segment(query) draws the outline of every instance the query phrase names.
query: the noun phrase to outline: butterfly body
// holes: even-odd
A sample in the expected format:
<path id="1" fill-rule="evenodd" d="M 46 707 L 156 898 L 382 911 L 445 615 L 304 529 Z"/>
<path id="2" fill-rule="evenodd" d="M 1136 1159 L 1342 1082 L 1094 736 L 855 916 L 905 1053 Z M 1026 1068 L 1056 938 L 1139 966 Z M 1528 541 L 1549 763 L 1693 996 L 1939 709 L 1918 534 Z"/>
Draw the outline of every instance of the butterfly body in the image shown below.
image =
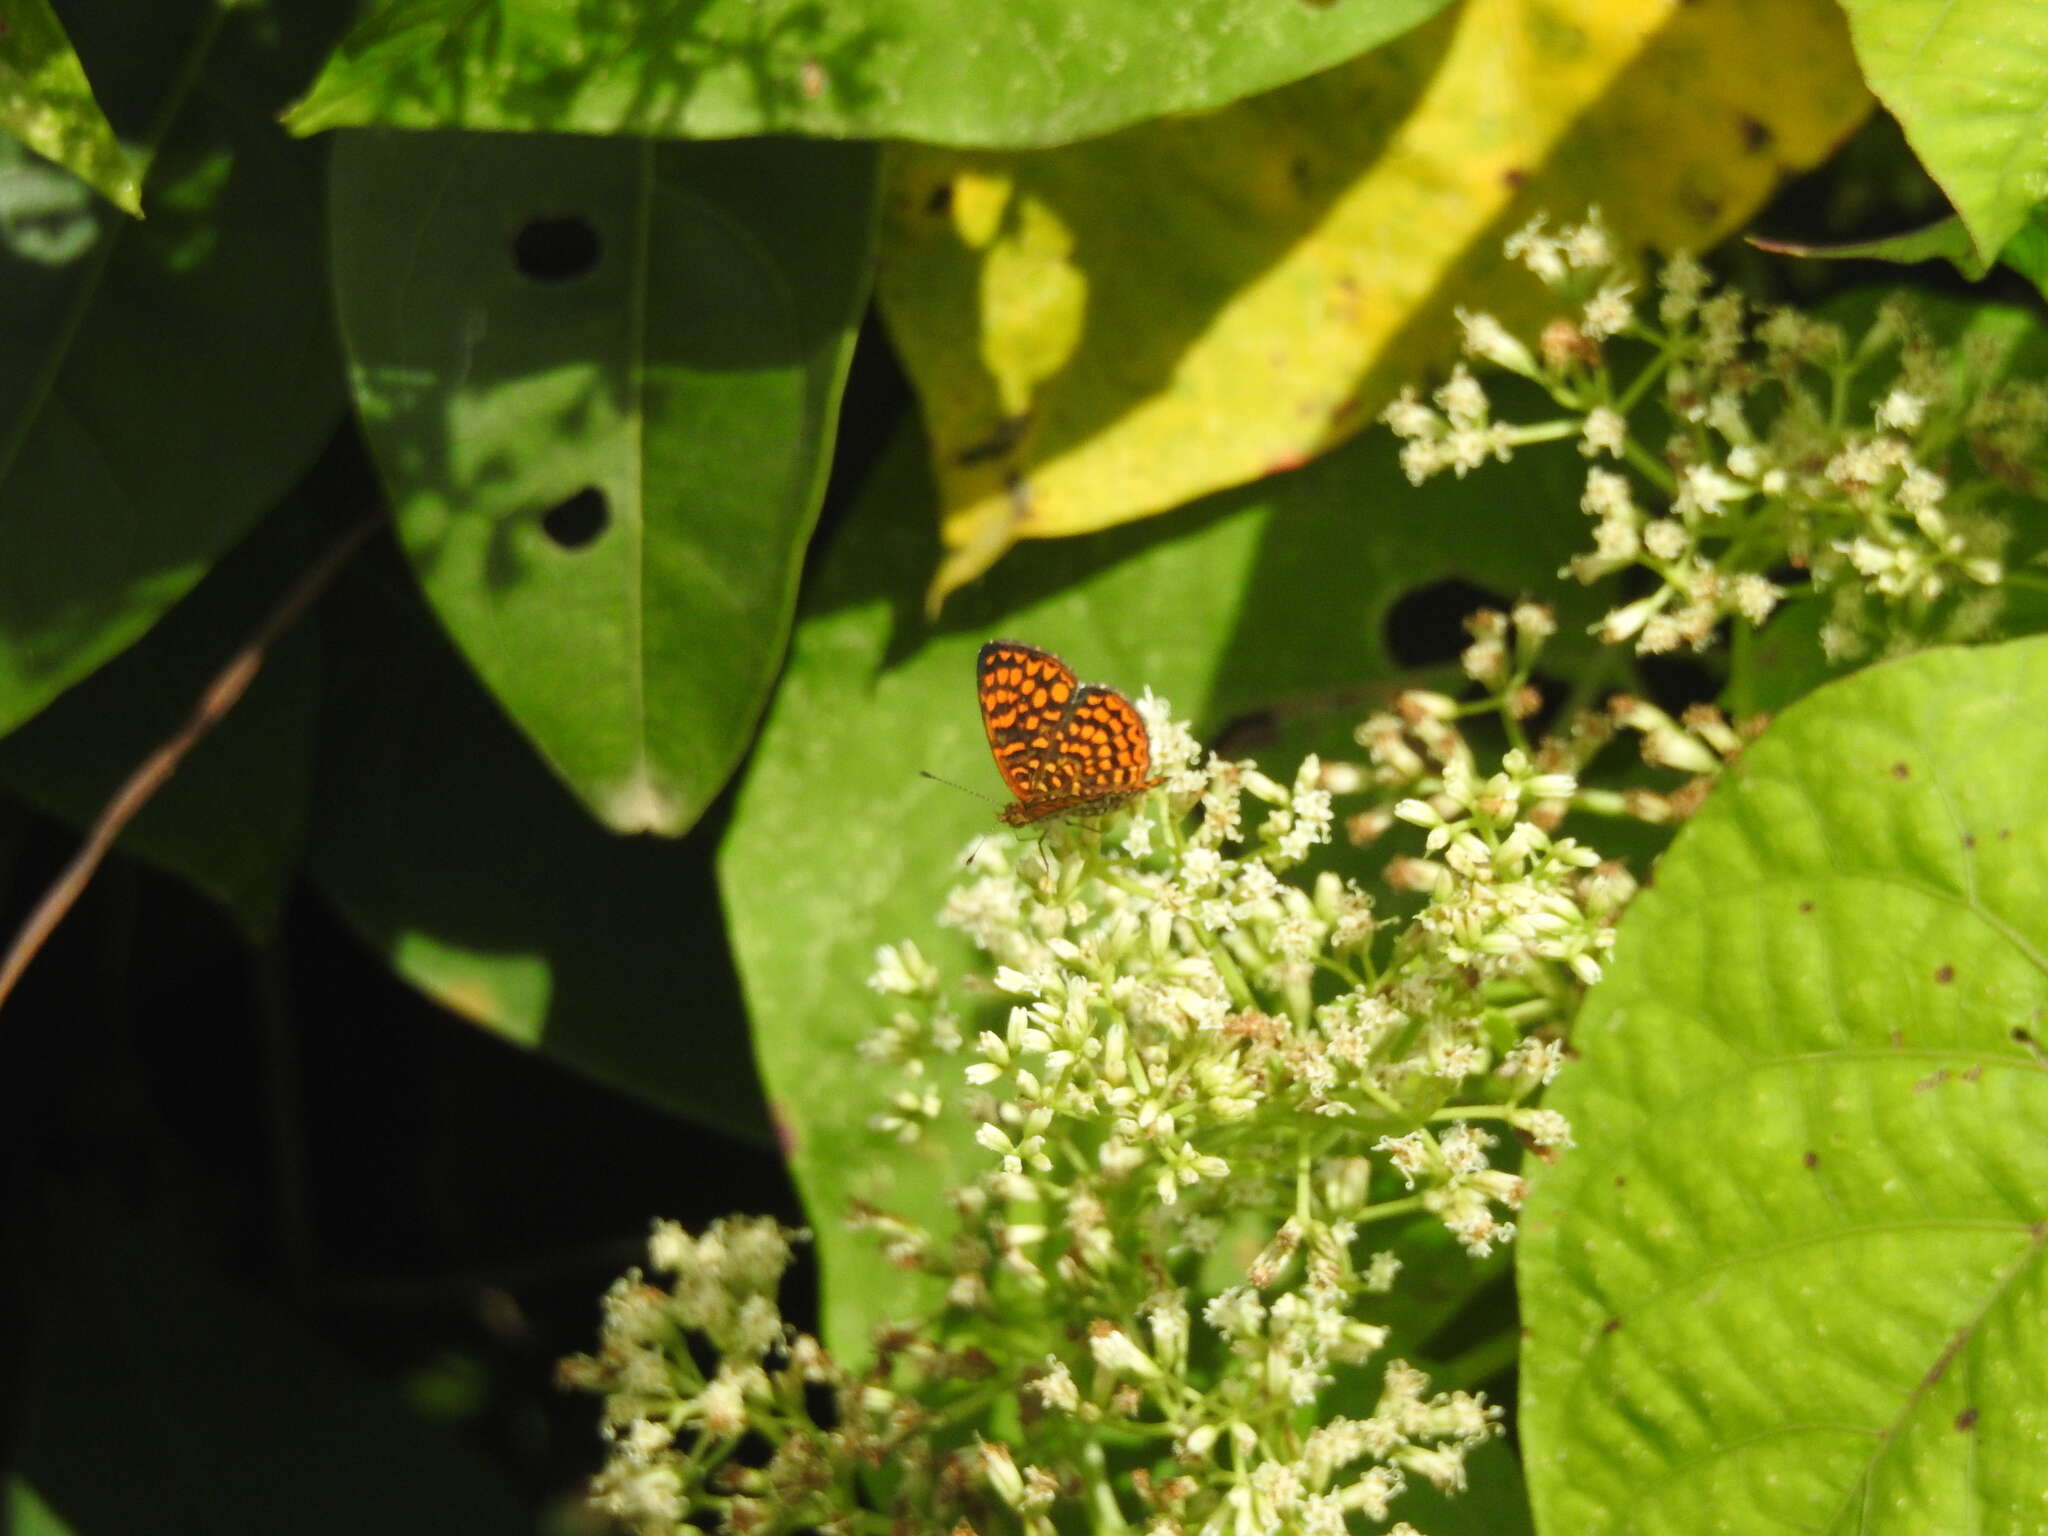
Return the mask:
<path id="1" fill-rule="evenodd" d="M 977 692 L 987 736 L 999 770 L 1017 801 L 998 812 L 1003 823 L 1017 828 L 1057 816 L 1085 816 L 1106 813 L 1163 781 L 1150 776 L 1150 743 L 1144 722 L 1128 699 L 1111 688 L 1081 684 L 1071 669 L 1050 653 L 1020 642 L 992 641 L 980 648 L 977 671 Z"/>

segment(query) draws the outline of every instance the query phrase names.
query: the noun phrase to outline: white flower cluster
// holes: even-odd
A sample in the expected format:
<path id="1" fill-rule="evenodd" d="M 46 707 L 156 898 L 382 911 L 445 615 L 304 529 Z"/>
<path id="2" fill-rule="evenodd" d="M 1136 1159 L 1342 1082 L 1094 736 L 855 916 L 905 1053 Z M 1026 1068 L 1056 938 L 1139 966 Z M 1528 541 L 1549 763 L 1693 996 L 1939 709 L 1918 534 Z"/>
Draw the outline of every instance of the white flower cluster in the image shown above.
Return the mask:
<path id="1" fill-rule="evenodd" d="M 866 1374 L 847 1374 L 774 1310 L 788 1237 L 771 1223 L 723 1222 L 699 1239 L 661 1224 L 649 1255 L 665 1286 L 631 1273 L 608 1296 L 602 1352 L 564 1366 L 565 1379 L 605 1393 L 612 1454 L 596 1496 L 640 1533 L 822 1526 L 877 1499 L 902 1530 L 1055 1533 L 1084 1511 L 1114 1508 L 1155 1536 L 1259 1536 L 1384 1528 L 1405 1488 L 1462 1489 L 1466 1454 L 1499 1432 L 1500 1411 L 1473 1390 L 1433 1390 L 1374 1312 L 1400 1281 L 1403 1224 L 1441 1224 L 1475 1258 L 1510 1240 L 1525 1188 L 1502 1128 L 1546 1159 L 1571 1143 L 1564 1118 L 1531 1102 L 1562 1063 L 1560 1030 L 1611 941 L 1612 892 L 1585 849 L 1548 831 L 1576 784 L 1517 751 L 1481 776 L 1451 722 L 1455 706 L 1403 701 L 1413 720 L 1368 726 L 1370 765 L 1304 762 L 1290 784 L 1211 755 L 1149 694 L 1143 702 L 1161 786 L 1115 822 L 1054 823 L 1041 837 L 980 839 L 941 915 L 987 958 L 957 989 L 915 943 L 883 946 L 868 981 L 887 1015 L 865 1054 L 902 1075 L 872 1125 L 895 1142 L 920 1142 L 965 1116 L 986 1165 L 951 1195 L 962 1228 L 944 1236 L 872 1207 L 853 1213 L 894 1264 L 930 1275 L 937 1308 L 918 1328 L 893 1327 Z M 1294 874 L 1332 838 L 1338 794 L 1375 793 L 1428 836 L 1396 885 L 1424 897 L 1405 925 L 1381 918 L 1364 890 L 1332 873 Z M 1545 609 L 1476 617 L 1468 660 L 1512 694 L 1555 625 Z M 954 994 L 1001 1000 L 1003 1015 L 967 1037 Z M 1112 1476 L 1098 1448 L 1157 1444 L 1159 1460 Z M 823 1424 L 808 1409 L 823 1387 L 836 1407 Z M 1022 1423 L 991 1405 L 1025 1398 Z M 863 1470 L 887 1464 L 886 1494 Z"/>
<path id="2" fill-rule="evenodd" d="M 1484 388 L 1461 363 L 1428 404 L 1408 386 L 1381 416 L 1400 440 L 1403 471 L 1417 484 L 1447 469 L 1461 476 L 1525 444 L 1574 436 L 1590 460 L 1581 506 L 1593 521 L 1593 544 L 1565 573 L 1589 583 L 1633 567 L 1654 576 L 1655 587 L 1606 614 L 1595 633 L 1645 654 L 1707 648 L 1724 621 L 1762 625 L 1786 599 L 1813 591 L 1830 604 L 1821 639 L 1830 656 L 1983 632 L 1996 614 L 2007 529 L 1976 505 L 1977 487 L 1959 501 L 1942 464 L 1959 445 L 1990 459 L 1990 470 L 2032 484 L 2017 460 L 2037 452 L 2048 417 L 2048 392 L 2029 384 L 1993 387 L 1949 364 L 1900 305 L 1887 306 L 1853 346 L 1838 326 L 1787 309 L 1753 317 L 1739 292 L 1714 290 L 1704 267 L 1681 253 L 1659 271 L 1653 325 L 1639 317 L 1613 242 L 1594 212 L 1582 225 L 1554 232 L 1540 216 L 1506 242 L 1505 253 L 1579 308 L 1547 325 L 1534 349 L 1491 315 L 1458 311 L 1466 356 L 1538 382 L 1568 416 L 1523 425 L 1500 420 Z M 1844 404 L 1884 359 L 1897 358 L 1897 376 L 1879 385 L 1863 429 L 1844 413 Z M 1604 343 L 1624 335 L 1649 346 L 1632 378 L 1614 378 Z M 1637 441 L 1631 423 L 1656 395 L 1669 433 L 1660 445 Z"/>

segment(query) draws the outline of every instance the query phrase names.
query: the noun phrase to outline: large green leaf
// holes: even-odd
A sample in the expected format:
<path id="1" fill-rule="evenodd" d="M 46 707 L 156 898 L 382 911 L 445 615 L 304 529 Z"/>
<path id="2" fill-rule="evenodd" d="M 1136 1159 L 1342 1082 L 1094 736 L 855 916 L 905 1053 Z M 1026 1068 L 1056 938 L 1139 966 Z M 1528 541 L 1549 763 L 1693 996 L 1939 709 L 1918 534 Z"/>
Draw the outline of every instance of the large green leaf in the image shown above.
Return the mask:
<path id="1" fill-rule="evenodd" d="M 1791 709 L 1743 758 L 1676 842 L 1624 923 L 1611 976 L 1593 993 L 1553 1103 L 1571 1117 L 1579 1146 L 1536 1178 L 1519 1256 L 1526 1331 L 1521 1427 L 1541 1528 L 1578 1533 L 2039 1532 L 2048 1449 L 2048 1041 L 2048 829 L 2037 804 L 2048 761 L 2048 641 L 2025 641 L 1976 652 L 1931 652 L 1832 684 Z"/>
<path id="2" fill-rule="evenodd" d="M 1843 0 L 1858 57 L 1870 88 L 1898 120 L 1921 163 L 1950 198 L 1974 242 L 1978 259 L 1988 265 L 2017 233 L 2033 207 L 2048 196 L 2048 7 L 2016 0 Z"/>
<path id="3" fill-rule="evenodd" d="M 432 604 L 505 708 L 594 813 L 620 831 L 682 832 L 693 823 L 736 765 L 777 671 L 830 449 L 838 394 L 868 279 L 874 157 L 871 148 L 763 140 L 726 146 L 477 134 L 363 134 L 345 137 L 333 164 L 334 274 L 358 407 L 397 510 L 401 536 Z"/>
<path id="4" fill-rule="evenodd" d="M 1206 109 L 1319 70 L 1397 35 L 1442 8 L 1446 0 L 1385 0 L 1330 5 L 1317 0 L 1186 0 L 1170 8 L 1145 0 L 1011 0 L 1000 6 L 964 6 L 953 0 L 718 0 L 656 8 L 609 0 L 386 0 L 349 38 L 288 124 L 300 133 L 347 125 L 575 131 L 713 137 L 786 131 L 835 137 L 908 138 L 959 145 L 1026 145 L 1065 142 L 1159 114 Z"/>
<path id="5" fill-rule="evenodd" d="M 1355 716 L 1369 711 L 1372 685 L 1394 673 L 1380 633 L 1393 601 L 1409 589 L 1458 574 L 1505 593 L 1549 584 L 1584 522 L 1575 505 L 1584 462 L 1569 446 L 1526 456 L 1518 494 L 1504 498 L 1477 479 L 1410 489 L 1382 432 L 1257 489 L 1212 498 L 1167 521 L 1025 548 L 933 630 L 918 617 L 920 576 L 934 550 L 933 494 L 912 439 L 896 443 L 819 572 L 719 856 L 719 873 L 765 1084 L 819 1239 L 826 1276 L 825 1327 L 835 1347 L 859 1354 L 871 1323 L 896 1314 L 914 1297 L 908 1281 L 842 1225 L 847 1200 L 857 1196 L 945 1226 L 939 1192 L 967 1166 L 957 1143 L 908 1150 L 877 1142 L 866 1126 L 889 1082 L 854 1049 L 887 1015 L 864 985 L 876 944 L 911 936 L 945 968 L 959 969 L 967 954 L 933 923 L 959 854 L 979 832 L 1000 835 L 988 805 L 918 777 L 926 769 L 1000 792 L 973 699 L 974 654 L 984 639 L 1003 633 L 1056 649 L 1085 676 L 1134 692 L 1151 685 L 1208 729 L 1252 711 L 1342 705 Z"/>
<path id="6" fill-rule="evenodd" d="M 320 613 L 325 662 L 319 778 L 309 852 L 312 877 L 350 923 L 399 973 L 442 1005 L 513 1040 L 680 1114 L 753 1140 L 767 1137 L 712 879 L 706 832 L 683 841 L 614 836 L 589 818 L 539 762 L 431 621 L 394 553 L 379 548 L 341 580 Z"/>
<path id="7" fill-rule="evenodd" d="M 188 721 L 203 692 L 315 558 L 300 517 L 271 517 L 135 645 L 0 742 L 0 783 L 31 804 L 78 827 L 88 824 L 141 761 Z M 284 894 L 296 875 L 312 780 L 319 666 L 310 618 L 278 638 L 245 696 L 194 748 L 126 829 L 118 846 L 188 880 L 225 906 L 259 939 L 273 929 Z"/>
<path id="8" fill-rule="evenodd" d="M 0 126 L 40 153 L 71 171 L 129 214 L 141 215 L 141 184 L 139 174 L 92 95 L 90 84 L 49 0 L 0 0 Z"/>
<path id="9" fill-rule="evenodd" d="M 333 425 L 340 401 L 307 155 L 267 121 L 270 109 L 302 74 L 321 37 L 321 5 L 294 6 L 288 19 L 220 10 L 206 0 L 139 8 L 106 2 L 66 8 L 82 56 L 122 61 L 103 82 L 102 99 L 118 126 L 168 116 L 172 123 L 149 168 L 150 218 L 136 223 L 93 201 L 64 200 L 70 177 L 15 150 L 13 168 L 0 173 L 0 330 L 0 585 L 0 730 L 11 728 L 142 633 L 291 484 Z"/>

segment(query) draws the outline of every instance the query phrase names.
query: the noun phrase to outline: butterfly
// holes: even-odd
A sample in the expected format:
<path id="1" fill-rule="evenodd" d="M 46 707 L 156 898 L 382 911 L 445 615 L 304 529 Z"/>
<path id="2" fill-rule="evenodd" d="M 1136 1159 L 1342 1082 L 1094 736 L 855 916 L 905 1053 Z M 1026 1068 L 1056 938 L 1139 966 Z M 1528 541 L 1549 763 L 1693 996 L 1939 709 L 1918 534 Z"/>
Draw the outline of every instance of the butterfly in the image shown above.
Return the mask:
<path id="1" fill-rule="evenodd" d="M 1124 695 L 1103 686 L 1081 684 L 1073 671 L 1054 655 L 1026 643 L 998 640 L 983 645 L 977 663 L 977 693 L 986 732 L 997 766 L 1017 802 L 1000 808 L 1000 820 L 1014 828 L 1056 816 L 1101 814 L 1164 781 L 1149 775 L 1151 763 L 1149 735 L 1140 714 Z"/>

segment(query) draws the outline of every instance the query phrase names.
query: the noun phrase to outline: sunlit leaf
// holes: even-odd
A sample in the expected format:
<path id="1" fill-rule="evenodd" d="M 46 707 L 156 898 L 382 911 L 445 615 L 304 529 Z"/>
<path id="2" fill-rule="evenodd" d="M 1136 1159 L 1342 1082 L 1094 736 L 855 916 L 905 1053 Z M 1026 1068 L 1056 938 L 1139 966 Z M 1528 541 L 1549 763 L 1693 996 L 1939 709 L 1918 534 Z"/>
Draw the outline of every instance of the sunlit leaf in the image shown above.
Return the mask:
<path id="1" fill-rule="evenodd" d="M 1008 0 L 1000 6 L 964 7 L 954 0 L 711 0 L 685 7 L 651 7 L 628 0 L 389 0 L 362 21 L 288 122 L 299 133 L 339 126 L 450 127 L 714 137 L 789 131 L 835 138 L 906 138 L 960 145 L 1026 145 L 1070 141 L 1160 114 L 1209 108 L 1327 67 L 1398 35 L 1441 9 L 1446 0 L 1374 0 L 1368 4 L 1304 0 L 1189 0 L 1167 7 L 1150 0 Z"/>
<path id="2" fill-rule="evenodd" d="M 1521 1424 L 1532 1491 L 1543 1529 L 1653 1536 L 1726 1531 L 1737 1510 L 1744 1532 L 2023 1532 L 2038 1529 L 2048 1442 L 2048 1149 L 2048 1058 L 2041 1021 L 2048 1015 L 2048 830 L 2035 805 L 2048 761 L 2048 719 L 2029 704 L 2048 691 L 2048 641 L 1929 653 L 1833 683 L 1789 710 L 1727 775 L 1624 919 L 1611 975 L 1593 992 L 1551 1104 L 1571 1117 L 1577 1146 L 1535 1180 L 1519 1250 L 1525 1326 Z"/>
<path id="3" fill-rule="evenodd" d="M 1354 63 L 1217 113 L 1152 123 L 1109 138 L 1030 156 L 905 149 L 892 161 L 879 294 L 923 406 L 941 489 L 947 558 L 932 591 L 936 600 L 975 577 L 1019 539 L 1068 535 L 1143 516 L 1304 461 L 1358 428 L 1401 383 L 1423 377 L 1449 358 L 1452 305 L 1540 321 L 1552 301 L 1527 273 L 1503 266 L 1501 240 L 1535 211 L 1574 221 L 1597 203 L 1623 248 L 1704 249 L 1740 223 L 1788 169 L 1817 162 L 1868 109 L 1839 15 L 1827 0 L 1735 0 L 1685 7 L 1661 0 L 1475 0 Z"/>
<path id="4" fill-rule="evenodd" d="M 0 0 L 0 126 L 31 148 L 74 173 L 127 213 L 141 215 L 141 179 L 94 97 L 84 70 L 48 0 Z"/>
<path id="5" fill-rule="evenodd" d="M 737 763 L 776 673 L 832 444 L 838 395 L 868 277 L 874 151 L 783 139 L 710 146 L 547 136 L 362 134 L 345 136 L 333 163 L 334 274 L 356 400 L 424 590 L 466 655 L 546 759 L 599 818 L 620 831 L 682 832 L 695 821 Z"/>
<path id="6" fill-rule="evenodd" d="M 1950 200 L 1971 236 L 1979 262 L 1988 264 L 2018 232 L 2032 210 L 2048 192 L 2048 7 L 2008 0 L 1844 0 L 1857 55 L 1871 89 L 1898 120 L 1916 155 Z"/>

